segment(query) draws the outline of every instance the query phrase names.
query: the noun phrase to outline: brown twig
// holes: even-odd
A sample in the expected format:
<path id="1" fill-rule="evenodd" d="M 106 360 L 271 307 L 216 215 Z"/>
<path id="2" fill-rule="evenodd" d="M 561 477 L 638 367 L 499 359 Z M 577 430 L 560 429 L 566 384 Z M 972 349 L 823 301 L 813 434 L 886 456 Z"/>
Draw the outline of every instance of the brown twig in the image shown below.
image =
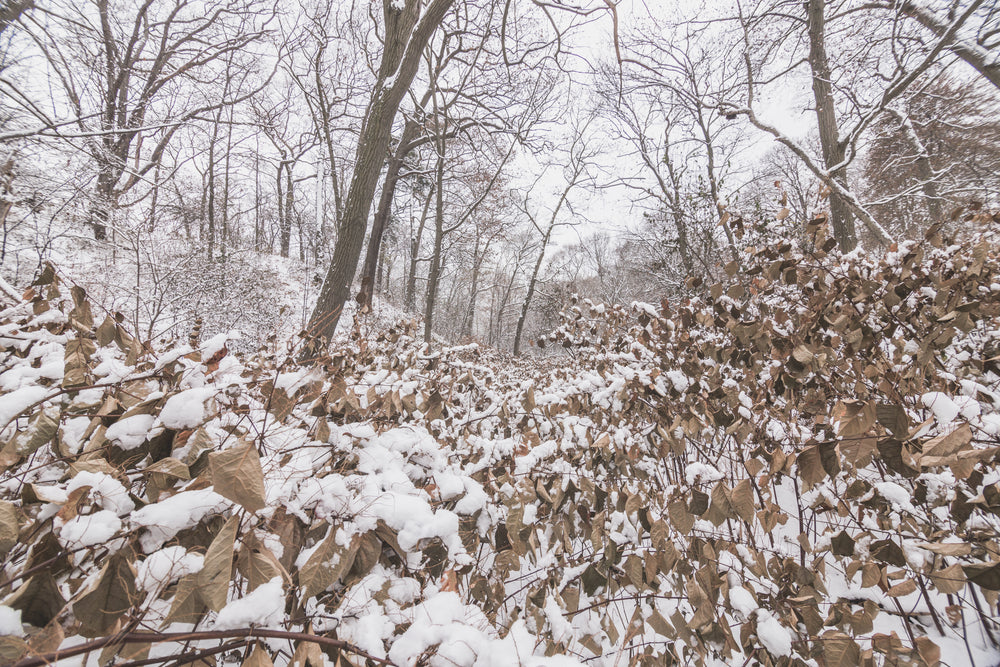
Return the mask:
<path id="1" fill-rule="evenodd" d="M 374 656 L 345 641 L 322 636 L 292 631 L 258 628 L 240 628 L 238 629 L 191 632 L 133 632 L 122 635 L 108 636 L 46 654 L 25 658 L 16 663 L 11 667 L 42 667 L 63 659 L 92 652 L 101 649 L 110 644 L 124 643 L 155 643 L 240 638 L 273 638 L 312 642 L 325 647 L 334 648 L 352 653 L 365 658 L 377 664 L 393 666 L 391 661 Z M 161 662 L 165 662 L 180 656 L 165 656 Z"/>

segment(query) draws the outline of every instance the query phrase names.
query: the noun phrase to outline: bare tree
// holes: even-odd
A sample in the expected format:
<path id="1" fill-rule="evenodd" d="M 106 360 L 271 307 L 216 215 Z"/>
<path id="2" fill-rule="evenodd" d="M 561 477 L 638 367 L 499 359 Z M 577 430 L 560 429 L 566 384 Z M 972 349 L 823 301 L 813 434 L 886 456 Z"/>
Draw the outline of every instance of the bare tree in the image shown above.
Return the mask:
<path id="1" fill-rule="evenodd" d="M 263 38 L 269 13 L 266 5 L 257 0 L 214 0 L 208 4 L 182 0 L 161 3 L 145 0 L 137 5 L 109 0 L 91 0 L 82 6 L 76 3 L 46 6 L 46 11 L 22 20 L 30 37 L 45 59 L 54 85 L 61 88 L 69 118 L 44 112 L 45 103 L 35 100 L 30 90 L 7 90 L 43 126 L 35 133 L 71 142 L 80 141 L 94 160 L 97 174 L 91 218 L 96 239 L 104 238 L 110 214 L 124 194 L 143 181 L 158 163 L 178 129 L 212 110 L 247 99 L 260 87 L 247 85 L 254 70 L 247 65 L 231 73 L 236 79 L 227 95 L 219 96 L 205 83 L 218 73 L 216 65 L 230 54 L 244 53 L 251 44 Z M 101 53 L 96 65 L 92 59 L 94 52 Z M 75 125 L 73 133 L 63 129 Z"/>
<path id="2" fill-rule="evenodd" d="M 931 45 L 917 45 L 891 25 L 885 39 L 869 40 L 861 47 L 875 61 L 886 60 L 871 45 L 872 41 L 889 50 L 888 72 L 873 66 L 864 84 L 852 88 L 843 83 L 836 88 L 846 97 L 852 111 L 850 123 L 836 117 L 832 69 L 826 52 L 829 20 L 826 14 L 827 2 L 811 0 L 805 5 L 805 18 L 789 11 L 793 6 L 783 0 L 758 4 L 751 15 L 739 15 L 744 44 L 745 84 L 746 99 L 744 103 L 726 102 L 719 105 L 732 119 L 744 114 L 754 127 L 770 134 L 794 153 L 824 185 L 834 210 L 835 232 L 842 249 L 849 250 L 856 246 L 857 234 L 852 235 L 846 217 L 846 210 L 862 222 L 871 235 L 883 243 L 891 243 L 892 237 L 851 190 L 842 174 L 859 154 L 859 143 L 873 123 L 881 116 L 924 74 L 939 63 L 946 47 L 983 4 L 983 0 L 973 0 L 960 12 L 956 13 L 945 31 Z M 823 160 L 816 160 L 806 148 L 757 114 L 754 107 L 758 90 L 804 62 L 810 65 L 815 100 L 818 109 Z M 759 58 L 754 62 L 751 31 L 777 15 L 790 22 L 788 36 L 796 33 L 795 25 L 804 26 L 809 34 L 810 50 L 804 61 L 796 60 L 772 73 L 762 75 L 763 66 Z M 857 20 L 852 13 L 842 13 L 843 20 Z M 838 210 L 841 215 L 837 224 Z"/>
<path id="3" fill-rule="evenodd" d="M 912 18 L 939 39 L 944 39 L 946 48 L 963 60 L 994 86 L 1000 89 L 1000 38 L 1000 7 L 995 3 L 971 3 L 977 6 L 971 24 L 972 30 L 957 32 L 950 30 L 956 14 L 962 11 L 962 5 L 968 6 L 968 2 L 949 4 L 937 9 L 913 0 L 877 0 L 866 4 L 872 8 L 877 8 Z M 943 16 L 940 9 L 947 9 Z"/>
<path id="4" fill-rule="evenodd" d="M 974 200 L 986 205 L 995 197 L 1000 178 L 1000 124 L 996 121 L 1000 98 L 974 81 L 964 81 L 939 76 L 930 78 L 892 107 L 872 128 L 875 135 L 865 157 L 863 174 L 870 208 L 886 220 L 891 220 L 904 231 L 918 233 L 931 223 L 944 221 L 952 208 Z"/>
<path id="5" fill-rule="evenodd" d="M 525 324 L 537 284 L 547 249 L 554 231 L 559 227 L 574 224 L 573 218 L 567 219 L 561 216 L 564 208 L 573 214 L 570 198 L 570 194 L 573 190 L 586 184 L 593 184 L 596 179 L 594 172 L 595 166 L 593 161 L 597 152 L 592 146 L 588 146 L 586 135 L 588 123 L 578 123 L 573 129 L 565 154 L 565 162 L 562 166 L 562 176 L 564 184 L 554 205 L 547 211 L 537 207 L 531 200 L 532 192 L 538 184 L 540 179 L 526 191 L 521 208 L 534 229 L 540 236 L 535 249 L 537 253 L 533 267 L 527 282 L 516 327 L 513 345 L 513 354 L 520 354 L 520 346 Z"/>
<path id="6" fill-rule="evenodd" d="M 833 90 L 834 84 L 826 48 L 826 0 L 808 0 L 806 6 L 809 47 L 808 60 L 812 76 L 812 87 L 824 165 L 831 179 L 843 188 L 847 189 L 846 147 L 840 140 Z M 848 253 L 856 247 L 858 241 L 852 212 L 849 205 L 838 192 L 832 192 L 830 197 L 831 219 L 834 236 L 841 250 Z"/>

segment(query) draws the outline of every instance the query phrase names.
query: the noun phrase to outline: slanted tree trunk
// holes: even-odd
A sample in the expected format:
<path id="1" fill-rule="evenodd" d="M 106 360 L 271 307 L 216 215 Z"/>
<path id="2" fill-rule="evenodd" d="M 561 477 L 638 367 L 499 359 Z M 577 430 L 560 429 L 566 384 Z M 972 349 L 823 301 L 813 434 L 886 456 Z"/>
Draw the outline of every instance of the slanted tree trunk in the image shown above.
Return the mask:
<path id="1" fill-rule="evenodd" d="M 962 59 L 995 87 L 1000 89 L 1000 59 L 988 49 L 977 44 L 968 42 L 962 39 L 950 38 L 947 45 L 949 50 Z M 893 11 L 899 11 L 913 18 L 939 38 L 944 37 L 949 29 L 949 23 L 941 21 L 926 5 L 910 0 L 903 0 L 902 2 L 888 1 L 883 2 L 884 8 Z"/>
<path id="2" fill-rule="evenodd" d="M 844 161 L 846 147 L 840 142 L 831 77 L 831 72 L 827 58 L 825 43 L 825 0 L 807 0 L 807 11 L 809 43 L 809 62 L 812 73 L 812 86 L 814 95 L 820 140 L 822 148 L 825 166 L 828 170 Z M 831 221 L 835 238 L 842 252 L 851 252 L 857 245 L 858 241 L 853 214 L 848 204 L 835 192 L 830 193 Z M 830 172 L 830 177 L 846 189 L 847 185 L 847 173 L 845 167 Z"/>
<path id="3" fill-rule="evenodd" d="M 418 68 L 422 52 L 455 0 L 432 0 L 419 20 L 421 0 L 406 0 L 403 8 L 398 10 L 390 0 L 383 0 L 385 23 L 384 47 L 375 88 L 358 141 L 354 170 L 344 205 L 343 218 L 338 226 L 338 236 L 329 268 L 308 325 L 309 333 L 325 341 L 332 339 L 359 262 L 372 201 L 391 136 L 391 127 L 401 102 Z M 308 350 L 306 356 L 319 350 Z"/>

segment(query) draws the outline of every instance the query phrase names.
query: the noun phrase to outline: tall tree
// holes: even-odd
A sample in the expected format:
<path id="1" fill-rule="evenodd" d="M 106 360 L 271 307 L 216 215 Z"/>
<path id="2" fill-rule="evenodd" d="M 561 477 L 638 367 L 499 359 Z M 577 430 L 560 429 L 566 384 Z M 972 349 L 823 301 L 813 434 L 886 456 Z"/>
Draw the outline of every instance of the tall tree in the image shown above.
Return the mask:
<path id="1" fill-rule="evenodd" d="M 308 332 L 322 341 L 332 339 L 359 262 L 370 210 L 391 137 L 391 129 L 400 105 L 417 71 L 422 52 L 455 0 L 432 0 L 421 14 L 421 0 L 407 0 L 400 6 L 399 0 L 383 0 L 384 44 L 375 85 L 357 144 L 354 170 L 344 203 L 343 216 L 338 226 L 338 236 L 328 271 L 308 325 Z"/>
<path id="2" fill-rule="evenodd" d="M 562 167 L 563 186 L 554 205 L 547 211 L 535 207 L 530 198 L 533 188 L 526 191 L 523 203 L 523 211 L 534 229 L 540 236 L 536 248 L 537 255 L 525 288 L 525 292 L 516 326 L 513 344 L 513 354 L 519 355 L 521 342 L 530 307 L 537 285 L 548 246 L 557 227 L 574 224 L 573 219 L 566 219 L 561 216 L 564 208 L 569 209 L 572 216 L 570 196 L 571 192 L 582 185 L 595 182 L 594 167 L 595 149 L 587 144 L 586 133 L 588 123 L 579 123 L 574 127 L 565 156 L 565 163 Z"/>
<path id="3" fill-rule="evenodd" d="M 808 60 L 812 75 L 812 87 L 824 164 L 831 178 L 844 188 L 847 189 L 847 169 L 844 163 L 847 148 L 840 140 L 833 88 L 833 82 L 826 49 L 826 0 L 807 0 L 806 8 L 809 44 Z M 831 220 L 834 236 L 842 252 L 850 252 L 857 246 L 858 240 L 852 211 L 847 203 L 838 192 L 831 192 L 830 198 Z"/>

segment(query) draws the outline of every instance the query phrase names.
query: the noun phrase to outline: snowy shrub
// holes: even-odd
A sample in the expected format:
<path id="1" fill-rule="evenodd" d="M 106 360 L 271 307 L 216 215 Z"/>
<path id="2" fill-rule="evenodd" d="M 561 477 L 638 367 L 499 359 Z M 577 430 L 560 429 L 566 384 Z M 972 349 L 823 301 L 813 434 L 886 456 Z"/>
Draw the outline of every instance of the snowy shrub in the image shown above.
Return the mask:
<path id="1" fill-rule="evenodd" d="M 925 241 L 892 248 L 880 258 L 829 254 L 822 225 L 814 224 L 807 252 L 788 244 L 748 250 L 725 284 L 706 286 L 704 297 L 678 303 L 616 307 L 575 303 L 545 343 L 574 351 L 571 361 L 514 361 L 473 345 L 435 349 L 418 342 L 413 322 L 354 332 L 311 366 L 296 363 L 297 346 L 250 354 L 233 352 L 225 334 L 159 349 L 144 345 L 113 317 L 96 317 L 83 289 L 62 284 L 52 271 L 0 313 L 0 552 L 0 651 L 4 664 L 31 667 L 78 656 L 145 664 L 239 661 L 252 665 L 449 665 L 882 664 L 995 663 L 1000 656 L 998 629 L 1000 478 L 1000 259 L 995 228 L 951 246 L 933 230 Z"/>

